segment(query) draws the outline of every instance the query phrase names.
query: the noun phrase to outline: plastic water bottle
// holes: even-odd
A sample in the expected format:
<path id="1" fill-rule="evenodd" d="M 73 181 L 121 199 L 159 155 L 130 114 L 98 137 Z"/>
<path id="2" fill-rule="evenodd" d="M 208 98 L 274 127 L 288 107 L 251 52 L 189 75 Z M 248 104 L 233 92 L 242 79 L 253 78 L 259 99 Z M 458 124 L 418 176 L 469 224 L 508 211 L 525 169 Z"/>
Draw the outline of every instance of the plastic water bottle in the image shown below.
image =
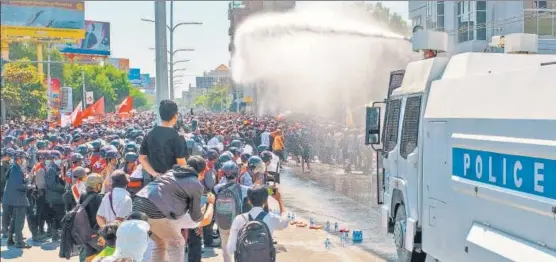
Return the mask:
<path id="1" fill-rule="evenodd" d="M 314 219 L 312 218 L 310 218 L 310 226 L 312 227 L 314 224 Z"/>
<path id="2" fill-rule="evenodd" d="M 345 240 L 345 236 L 342 232 L 340 239 L 341 237 L 341 244 L 343 248 L 345 245 L 346 238 Z"/>
<path id="3" fill-rule="evenodd" d="M 325 230 L 328 232 L 330 232 L 330 223 L 328 220 L 325 225 Z"/>
<path id="4" fill-rule="evenodd" d="M 326 249 L 330 249 L 331 241 L 330 242 L 329 238 L 326 238 L 325 242 L 324 240 L 325 247 Z"/>
<path id="5" fill-rule="evenodd" d="M 334 232 L 338 232 L 339 228 L 338 230 L 338 224 L 339 223 L 335 222 L 334 227 Z"/>
<path id="6" fill-rule="evenodd" d="M 292 216 L 290 212 L 288 212 L 288 220 L 292 220 Z"/>
<path id="7" fill-rule="evenodd" d="M 294 212 L 292 215 L 292 220 L 296 220 L 296 215 Z"/>

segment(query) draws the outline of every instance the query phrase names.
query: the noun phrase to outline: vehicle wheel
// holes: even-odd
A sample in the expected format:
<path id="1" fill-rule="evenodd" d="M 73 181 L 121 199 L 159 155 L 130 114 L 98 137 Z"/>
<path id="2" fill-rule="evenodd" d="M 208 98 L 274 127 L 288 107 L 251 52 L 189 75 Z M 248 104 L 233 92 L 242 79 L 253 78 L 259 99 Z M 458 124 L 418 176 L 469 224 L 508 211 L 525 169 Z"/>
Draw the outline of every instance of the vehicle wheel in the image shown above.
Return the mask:
<path id="1" fill-rule="evenodd" d="M 394 233 L 394 239 L 397 251 L 398 257 L 398 261 L 403 262 L 424 262 L 426 257 L 426 253 L 421 253 L 414 251 L 409 251 L 405 249 L 404 245 L 404 241 L 406 233 L 406 228 L 407 218 L 404 204 L 400 204 L 396 210 L 395 218 Z"/>

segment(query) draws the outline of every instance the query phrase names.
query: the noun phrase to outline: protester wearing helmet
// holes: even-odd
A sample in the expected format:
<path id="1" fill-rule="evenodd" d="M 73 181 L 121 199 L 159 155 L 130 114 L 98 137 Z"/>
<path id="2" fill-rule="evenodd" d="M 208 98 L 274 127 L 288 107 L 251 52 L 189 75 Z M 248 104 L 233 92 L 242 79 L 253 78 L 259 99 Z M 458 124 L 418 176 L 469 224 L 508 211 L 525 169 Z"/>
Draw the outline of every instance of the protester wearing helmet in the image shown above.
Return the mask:
<path id="1" fill-rule="evenodd" d="M 1 154 L 0 169 L 0 202 L 2 202 L 2 197 L 4 190 L 7 177 L 8 170 L 11 168 L 11 162 L 13 155 L 14 157 L 15 150 L 11 148 L 2 148 Z"/>
<path id="2" fill-rule="evenodd" d="M 248 212 L 250 208 L 248 205 L 247 194 L 249 187 L 241 185 L 237 183 L 237 178 L 239 175 L 239 168 L 236 163 L 230 160 L 223 164 L 221 170 L 224 175 L 220 183 L 215 186 L 214 190 L 217 195 L 218 199 L 222 199 L 226 194 L 230 193 L 234 195 L 233 199 L 238 199 L 242 203 L 235 202 L 236 205 L 241 205 L 241 212 Z M 231 221 L 229 219 L 229 213 L 221 210 L 218 200 L 216 203 L 216 221 L 219 227 L 222 249 L 226 250 L 228 240 L 230 233 L 230 227 L 224 227 L 224 224 L 231 225 Z M 232 261 L 230 254 L 228 252 L 224 252 L 224 261 Z M 222 217 L 227 215 L 227 218 Z M 240 215 L 239 213 L 234 215 Z"/>
<path id="3" fill-rule="evenodd" d="M 117 148 L 117 151 L 120 152 L 122 148 L 122 146 L 119 140 L 120 139 L 114 139 L 116 140 L 112 140 L 110 143 L 110 145 L 115 146 L 113 147 Z"/>
<path id="4" fill-rule="evenodd" d="M 38 235 L 45 235 L 44 227 L 51 209 L 47 205 L 45 196 L 47 188 L 46 185 L 46 174 L 48 166 L 47 162 L 46 162 L 49 157 L 49 151 L 41 150 L 37 152 L 37 162 L 33 168 L 33 172 L 35 179 L 35 185 L 38 191 L 38 195 L 36 199 L 37 213 L 37 219 Z"/>
<path id="5" fill-rule="evenodd" d="M 124 172 L 130 176 L 129 179 L 130 180 L 128 184 L 127 189 L 131 196 L 133 198 L 137 192 L 138 192 L 142 189 L 144 184 L 143 181 L 143 173 L 142 166 L 138 164 L 137 159 L 138 161 L 138 154 L 134 152 L 127 152 L 124 157 L 125 163 L 123 169 Z"/>
<path id="6" fill-rule="evenodd" d="M 29 162 L 27 168 L 29 169 L 26 171 L 31 171 L 31 170 L 34 166 L 36 163 L 36 155 L 38 150 L 39 149 L 35 146 L 37 141 L 35 137 L 31 136 L 32 137 L 28 137 L 25 141 L 26 149 L 28 151 L 26 151 L 29 156 Z"/>
<path id="7" fill-rule="evenodd" d="M 139 147 L 138 146 L 135 142 L 131 141 L 127 143 L 126 143 L 124 151 L 124 153 L 127 153 L 132 152 L 137 154 L 138 152 Z"/>
<path id="8" fill-rule="evenodd" d="M 221 168 L 225 162 L 231 161 L 233 160 L 233 156 L 229 151 L 225 151 L 227 152 L 222 153 L 218 158 L 216 166 L 215 165 L 217 172 L 217 181 L 219 184 L 222 178 L 223 178 L 224 174 L 221 169 Z"/>
<path id="9" fill-rule="evenodd" d="M 232 161 L 237 164 L 241 163 L 240 162 L 240 152 L 239 148 L 235 147 L 231 147 L 230 146 L 229 151 L 233 156 L 233 157 Z"/>
<path id="10" fill-rule="evenodd" d="M 36 146 L 38 150 L 43 150 L 47 149 L 47 141 L 42 140 L 38 140 L 40 141 L 37 141 Z"/>
<path id="11" fill-rule="evenodd" d="M 103 171 L 101 171 L 100 175 L 102 175 L 105 179 L 104 188 L 103 192 L 109 192 L 111 189 L 111 183 L 110 174 L 118 168 L 120 156 L 119 152 L 114 150 L 111 150 L 106 152 L 106 157 L 105 157 L 107 164 Z"/>
<path id="12" fill-rule="evenodd" d="M 242 153 L 241 156 L 240 174 L 238 178 L 238 182 L 242 185 L 251 187 L 253 184 L 252 176 L 249 174 L 248 169 L 248 161 L 251 157 L 251 155 L 247 153 Z"/>
<path id="13" fill-rule="evenodd" d="M 53 150 L 49 152 L 49 157 L 52 162 L 47 169 L 45 178 L 46 186 L 46 203 L 50 206 L 53 213 L 51 216 L 49 225 L 53 225 L 49 229 L 50 233 L 52 236 L 53 242 L 59 240 L 60 236 L 58 232 L 61 228 L 61 223 L 62 219 L 65 214 L 65 207 L 63 199 L 63 195 L 65 191 L 65 183 L 61 176 L 62 155 L 59 151 Z"/>
<path id="14" fill-rule="evenodd" d="M 99 161 L 101 158 L 101 154 L 100 152 L 102 145 L 100 140 L 94 140 L 89 143 L 93 150 L 93 151 L 90 157 L 90 161 L 89 161 L 91 166 L 94 166 L 98 160 Z"/>
<path id="15" fill-rule="evenodd" d="M 25 176 L 23 171 L 25 168 L 28 157 L 27 153 L 22 150 L 16 150 L 14 154 L 14 163 L 11 167 L 6 181 L 5 190 L 3 193 L 3 204 L 2 230 L 3 236 L 7 236 L 8 240 L 8 245 L 14 245 L 18 248 L 30 248 L 31 246 L 25 243 L 23 237 L 23 231 L 26 214 L 30 205 L 27 193 L 32 187 L 25 182 Z M 32 232 L 34 236 L 38 232 Z"/>
<path id="16" fill-rule="evenodd" d="M 246 178 L 246 183 L 248 183 L 248 179 L 251 178 L 253 184 L 265 185 L 265 181 L 266 165 L 264 162 L 260 157 L 256 156 L 253 156 L 249 158 L 248 163 L 248 167 L 247 171 L 249 174 L 249 177 L 244 177 Z"/>

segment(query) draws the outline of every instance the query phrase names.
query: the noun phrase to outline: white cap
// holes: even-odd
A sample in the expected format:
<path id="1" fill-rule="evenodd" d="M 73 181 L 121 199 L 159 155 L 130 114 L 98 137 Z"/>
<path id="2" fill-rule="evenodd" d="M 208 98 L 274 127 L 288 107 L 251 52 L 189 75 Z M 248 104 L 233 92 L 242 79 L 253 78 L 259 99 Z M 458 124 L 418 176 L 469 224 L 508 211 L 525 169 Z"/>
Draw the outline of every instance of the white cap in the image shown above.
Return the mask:
<path id="1" fill-rule="evenodd" d="M 148 235 L 150 228 L 149 224 L 147 222 L 140 220 L 129 220 L 123 222 L 119 227 L 116 234 L 117 237 L 116 242 L 116 250 L 114 255 L 118 258 L 126 258 L 128 257 L 134 259 L 134 261 L 142 261 L 143 255 L 147 249 L 149 236 Z"/>

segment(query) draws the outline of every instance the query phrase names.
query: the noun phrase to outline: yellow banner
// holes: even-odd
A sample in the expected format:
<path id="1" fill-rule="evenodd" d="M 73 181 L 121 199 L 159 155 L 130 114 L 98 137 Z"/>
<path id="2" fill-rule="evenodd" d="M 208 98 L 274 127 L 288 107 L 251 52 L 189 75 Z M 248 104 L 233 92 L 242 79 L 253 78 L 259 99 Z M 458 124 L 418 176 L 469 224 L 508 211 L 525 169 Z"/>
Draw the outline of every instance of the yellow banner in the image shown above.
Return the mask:
<path id="1" fill-rule="evenodd" d="M 243 101 L 246 103 L 252 103 L 253 102 L 253 98 L 248 96 L 247 96 L 243 98 Z"/>
<path id="2" fill-rule="evenodd" d="M 2 32 L 2 36 L 13 37 L 20 37 L 25 36 L 35 38 L 54 38 L 77 39 L 83 39 L 85 35 L 85 30 L 77 29 L 50 28 L 33 27 L 13 26 L 6 26 L 2 25 L 0 29 L 3 33 Z"/>

